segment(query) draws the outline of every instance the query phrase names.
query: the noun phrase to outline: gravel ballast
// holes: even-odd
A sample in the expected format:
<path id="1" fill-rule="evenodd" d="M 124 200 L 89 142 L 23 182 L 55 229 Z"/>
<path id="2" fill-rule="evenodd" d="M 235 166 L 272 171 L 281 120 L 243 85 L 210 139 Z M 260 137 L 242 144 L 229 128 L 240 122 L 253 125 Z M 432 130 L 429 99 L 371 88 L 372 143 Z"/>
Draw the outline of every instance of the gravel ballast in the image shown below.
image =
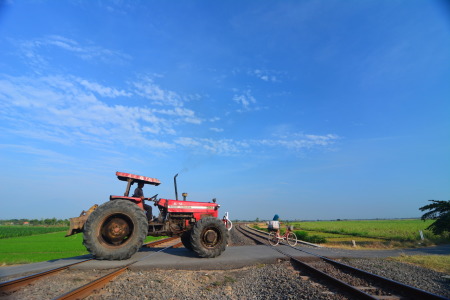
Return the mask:
<path id="1" fill-rule="evenodd" d="M 297 272 L 286 262 L 276 264 L 249 267 L 237 270 L 221 271 L 203 271 L 161 270 L 141 272 L 129 272 L 104 289 L 101 294 L 93 295 L 87 299 L 218 299 L 346 299 L 309 280 L 302 280 Z"/>
<path id="2" fill-rule="evenodd" d="M 450 279 L 446 279 L 446 274 L 404 263 L 394 261 L 386 259 L 373 258 L 371 259 L 343 259 L 342 262 L 361 269 L 408 285 L 446 297 L 450 299 Z"/>

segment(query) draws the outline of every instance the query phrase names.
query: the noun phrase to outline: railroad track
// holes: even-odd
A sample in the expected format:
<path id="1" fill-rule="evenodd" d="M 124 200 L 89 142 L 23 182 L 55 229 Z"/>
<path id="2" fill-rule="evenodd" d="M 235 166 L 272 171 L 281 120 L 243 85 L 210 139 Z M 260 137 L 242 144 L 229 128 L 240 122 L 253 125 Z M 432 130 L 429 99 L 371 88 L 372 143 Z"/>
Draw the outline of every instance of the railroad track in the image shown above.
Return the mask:
<path id="1" fill-rule="evenodd" d="M 447 298 L 386 278 L 350 266 L 320 255 L 315 254 L 298 247 L 293 247 L 286 244 L 286 246 L 301 252 L 306 253 L 317 259 L 321 260 L 322 264 L 326 264 L 327 266 L 316 267 L 297 258 L 283 250 L 282 247 L 270 246 L 267 240 L 267 236 L 246 226 L 236 226 L 236 229 L 243 234 L 259 243 L 270 247 L 288 257 L 295 265 L 320 279 L 324 279 L 340 289 L 358 299 L 418 299 L 422 300 L 429 299 L 447 299 Z M 329 269 L 338 270 L 337 274 L 341 274 L 346 280 L 341 280 L 335 276 L 328 274 L 325 270 Z M 349 276 L 358 278 L 358 282 L 364 282 L 364 285 L 353 286 L 348 278 Z"/>
<path id="2" fill-rule="evenodd" d="M 153 248 L 158 247 L 162 247 L 162 249 L 152 253 L 140 259 L 127 264 L 112 272 L 95 280 L 53 299 L 81 299 L 89 295 L 94 291 L 100 289 L 113 279 L 127 270 L 132 265 L 147 258 L 152 254 L 171 248 L 177 248 L 183 246 L 181 242 L 176 243 L 175 240 L 180 240 L 177 236 L 168 238 L 144 244 L 142 247 Z M 32 283 L 37 280 L 39 280 L 51 275 L 55 275 L 59 272 L 68 269 L 72 266 L 81 264 L 93 260 L 93 257 L 76 263 L 68 264 L 64 266 L 37 273 L 0 283 L 0 294 L 6 295 L 24 287 Z"/>

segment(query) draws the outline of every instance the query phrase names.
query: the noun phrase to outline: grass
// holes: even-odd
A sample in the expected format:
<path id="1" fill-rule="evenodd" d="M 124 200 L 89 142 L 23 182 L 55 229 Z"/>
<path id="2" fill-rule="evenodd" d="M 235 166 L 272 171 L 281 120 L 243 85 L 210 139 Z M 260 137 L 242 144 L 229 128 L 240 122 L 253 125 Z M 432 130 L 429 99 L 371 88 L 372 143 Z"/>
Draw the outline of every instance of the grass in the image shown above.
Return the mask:
<path id="1" fill-rule="evenodd" d="M 224 276 L 223 280 L 216 281 L 212 282 L 210 286 L 205 289 L 210 290 L 212 289 L 210 288 L 216 288 L 223 287 L 227 285 L 230 285 L 236 282 L 236 279 L 230 276 Z"/>
<path id="2" fill-rule="evenodd" d="M 43 234 L 38 234 L 27 236 L 17 237 L 2 239 L 0 243 L 0 265 L 5 265 L 22 264 L 38 262 L 58 259 L 89 254 L 88 252 L 82 243 L 83 235 L 79 234 L 73 235 L 69 237 L 65 237 L 67 228 L 65 227 L 64 232 L 58 232 Z M 152 241 L 164 237 L 147 237 L 146 242 Z"/>
<path id="3" fill-rule="evenodd" d="M 65 238 L 65 232 L 52 233 L 3 239 L 0 244 L 0 265 L 21 264 L 30 263 L 57 259 L 88 254 L 88 252 L 82 244 L 82 235 L 75 235 Z"/>
<path id="4" fill-rule="evenodd" d="M 356 248 L 376 249 L 413 247 L 422 246 L 429 246 L 435 244 L 449 242 L 449 239 L 444 236 L 436 236 L 426 229 L 434 220 L 423 221 L 419 219 L 407 219 L 403 220 L 365 220 L 343 221 L 292 222 L 288 225 L 293 225 L 295 233 L 300 240 L 320 244 L 325 244 L 330 247 L 353 248 L 353 240 L 356 244 Z M 267 224 L 259 222 L 254 227 L 263 230 L 267 230 Z M 425 237 L 423 242 L 418 231 L 422 231 Z M 283 232 L 287 223 L 281 225 L 281 231 Z"/>
<path id="5" fill-rule="evenodd" d="M 69 227 L 60 227 L 54 226 L 50 227 L 38 226 L 28 226 L 20 225 L 14 226 L 0 226 L 0 239 L 15 237 L 19 237 L 35 235 L 40 234 L 56 232 L 67 231 Z"/>
<path id="6" fill-rule="evenodd" d="M 144 243 L 146 243 L 161 239 L 168 238 L 168 236 L 158 236 L 160 237 L 147 236 L 145 240 L 144 239 Z"/>
<path id="7" fill-rule="evenodd" d="M 440 272 L 447 273 L 445 274 L 450 275 L 450 255 L 415 255 L 411 256 L 405 255 L 400 255 L 402 256 L 388 258 L 391 260 L 397 261 L 414 265 L 434 270 Z"/>
<path id="8" fill-rule="evenodd" d="M 326 243 L 327 241 L 327 239 L 325 237 L 314 234 L 315 235 L 310 235 L 309 233 L 305 231 L 301 231 L 295 230 L 294 232 L 298 239 L 306 242 L 319 244 Z"/>
<path id="9" fill-rule="evenodd" d="M 343 235 L 349 235 L 355 237 L 362 237 L 388 240 L 403 241 L 416 241 L 420 239 L 419 231 L 422 230 L 426 238 L 431 239 L 436 239 L 437 237 L 425 229 L 434 221 L 431 220 L 423 221 L 419 219 L 410 219 L 408 220 L 383 220 L 351 221 L 331 221 L 309 222 L 302 222 L 292 223 L 296 229 L 300 229 L 308 231 L 315 231 Z"/>

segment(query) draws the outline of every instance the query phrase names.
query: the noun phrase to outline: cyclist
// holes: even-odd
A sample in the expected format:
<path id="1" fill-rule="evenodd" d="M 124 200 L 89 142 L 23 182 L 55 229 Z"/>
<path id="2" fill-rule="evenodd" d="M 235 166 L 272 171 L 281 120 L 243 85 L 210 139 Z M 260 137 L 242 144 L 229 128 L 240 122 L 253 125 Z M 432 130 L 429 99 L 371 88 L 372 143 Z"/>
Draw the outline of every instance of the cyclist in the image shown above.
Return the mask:
<path id="1" fill-rule="evenodd" d="M 272 221 L 269 221 L 268 227 L 269 231 L 275 231 L 279 234 L 280 225 L 279 216 L 278 214 L 275 214 Z"/>
<path id="2" fill-rule="evenodd" d="M 268 226 L 269 234 L 268 238 L 270 245 L 275 246 L 279 244 L 281 239 L 282 240 L 286 241 L 290 246 L 296 246 L 297 242 L 297 238 L 295 234 L 292 230 L 293 230 L 293 226 L 287 226 L 285 233 L 282 235 L 280 235 L 280 224 L 279 215 L 275 213 L 273 220 L 268 222 Z"/>

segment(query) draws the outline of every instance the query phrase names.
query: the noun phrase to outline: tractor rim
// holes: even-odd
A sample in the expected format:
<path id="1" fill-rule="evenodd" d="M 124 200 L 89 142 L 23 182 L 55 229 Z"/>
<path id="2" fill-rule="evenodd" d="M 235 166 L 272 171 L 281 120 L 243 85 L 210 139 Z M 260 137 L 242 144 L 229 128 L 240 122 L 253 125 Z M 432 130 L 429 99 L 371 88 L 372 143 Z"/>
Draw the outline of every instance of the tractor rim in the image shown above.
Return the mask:
<path id="1" fill-rule="evenodd" d="M 99 234 L 99 239 L 101 243 L 107 246 L 112 247 L 116 247 L 124 245 L 131 237 L 134 229 L 134 225 L 130 217 L 126 215 L 122 214 L 114 214 L 107 217 L 102 223 Z"/>
<path id="2" fill-rule="evenodd" d="M 207 227 L 203 233 L 202 238 L 201 240 L 204 247 L 209 248 L 215 248 L 220 242 L 222 238 L 221 234 L 219 229 L 215 227 L 209 227 L 208 229 Z"/>

